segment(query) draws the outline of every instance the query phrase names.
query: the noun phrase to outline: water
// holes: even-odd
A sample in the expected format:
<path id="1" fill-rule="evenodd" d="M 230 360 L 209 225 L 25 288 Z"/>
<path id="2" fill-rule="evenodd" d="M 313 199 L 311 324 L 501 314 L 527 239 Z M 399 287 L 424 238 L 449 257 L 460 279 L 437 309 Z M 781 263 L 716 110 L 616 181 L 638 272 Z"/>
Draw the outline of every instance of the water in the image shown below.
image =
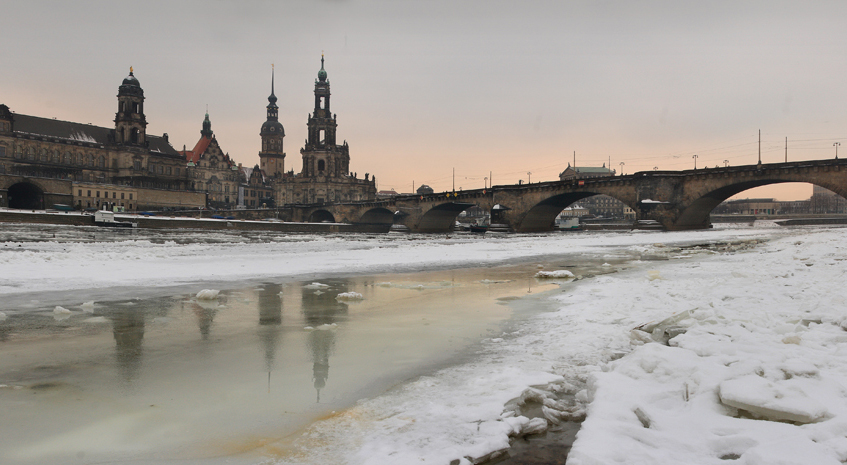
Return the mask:
<path id="1" fill-rule="evenodd" d="M 516 311 L 507 301 L 558 287 L 532 278 L 536 264 L 484 268 L 266 283 L 222 291 L 217 299 L 205 302 L 187 294 L 145 299 L 116 299 L 85 306 L 85 292 L 72 293 L 69 301 L 52 301 L 46 306 L 35 294 L 0 303 L 0 309 L 10 315 L 0 326 L 0 411 L 4 412 L 0 428 L 0 463 L 14 463 L 146 461 L 166 462 L 199 459 L 232 463 L 252 463 L 269 453 L 264 446 L 281 440 L 321 417 L 378 394 L 409 379 L 473 357 L 476 343 L 533 310 Z M 361 293 L 363 300 L 341 301 L 335 298 L 342 292 Z M 54 312 L 55 304 L 72 311 L 68 314 Z"/>

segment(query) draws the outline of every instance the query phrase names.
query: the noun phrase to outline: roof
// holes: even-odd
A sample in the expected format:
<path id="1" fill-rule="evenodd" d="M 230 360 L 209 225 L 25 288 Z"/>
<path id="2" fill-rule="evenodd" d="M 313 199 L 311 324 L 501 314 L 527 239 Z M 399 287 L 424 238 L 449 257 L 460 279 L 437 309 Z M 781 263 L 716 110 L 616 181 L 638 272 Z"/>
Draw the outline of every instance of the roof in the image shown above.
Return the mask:
<path id="1" fill-rule="evenodd" d="M 609 173 L 612 171 L 608 168 L 602 167 L 572 167 L 576 172 L 583 173 Z"/>
<path id="2" fill-rule="evenodd" d="M 189 151 L 181 151 L 177 152 L 186 157 L 186 162 L 193 162 L 196 164 L 199 160 L 201 156 L 206 150 L 210 144 L 213 139 L 202 136 L 195 146 L 193 150 Z"/>
<path id="3" fill-rule="evenodd" d="M 72 141 L 85 142 L 100 145 L 112 145 L 111 136 L 113 129 L 96 126 L 89 124 L 77 123 L 14 113 L 14 132 L 44 136 Z M 162 137 L 147 134 L 147 138 L 149 151 L 175 156 L 179 156 L 178 152 Z"/>

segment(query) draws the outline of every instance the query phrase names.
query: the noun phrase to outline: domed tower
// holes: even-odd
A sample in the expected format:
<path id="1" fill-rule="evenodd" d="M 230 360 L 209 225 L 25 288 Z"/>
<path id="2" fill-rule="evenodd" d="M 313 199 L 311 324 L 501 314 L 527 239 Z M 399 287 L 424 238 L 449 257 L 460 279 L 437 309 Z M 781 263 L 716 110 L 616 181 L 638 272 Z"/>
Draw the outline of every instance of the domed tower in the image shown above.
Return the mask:
<path id="1" fill-rule="evenodd" d="M 308 118 L 308 138 L 305 146 L 301 151 L 303 158 L 303 168 L 302 175 L 308 177 L 342 177 L 349 174 L 349 150 L 347 144 L 336 145 L 336 133 L 337 123 L 336 116 L 330 112 L 330 85 L 324 65 L 324 58 L 322 54 L 321 63 L 321 68 L 318 73 L 318 77 L 315 82 L 315 104 L 314 113 Z"/>
<path id="2" fill-rule="evenodd" d="M 144 96 L 138 80 L 134 76 L 131 66 L 130 73 L 123 81 L 119 88 L 118 99 L 118 109 L 115 119 L 115 143 L 122 145 L 133 145 L 146 146 L 146 128 L 147 124 L 143 109 Z"/>
<path id="3" fill-rule="evenodd" d="M 211 124 L 208 112 L 208 109 L 205 115 L 205 118 L 202 124 L 201 136 L 205 138 L 212 138 L 213 132 L 211 129 Z"/>
<path id="4" fill-rule="evenodd" d="M 262 149 L 259 154 L 260 160 L 260 167 L 269 177 L 281 177 L 284 172 L 284 162 L 285 154 L 283 151 L 284 127 L 278 120 L 278 107 L 276 104 L 277 99 L 274 94 L 274 72 L 272 68 L 272 85 L 271 94 L 268 98 L 269 103 L 267 106 L 267 119 L 261 128 Z"/>

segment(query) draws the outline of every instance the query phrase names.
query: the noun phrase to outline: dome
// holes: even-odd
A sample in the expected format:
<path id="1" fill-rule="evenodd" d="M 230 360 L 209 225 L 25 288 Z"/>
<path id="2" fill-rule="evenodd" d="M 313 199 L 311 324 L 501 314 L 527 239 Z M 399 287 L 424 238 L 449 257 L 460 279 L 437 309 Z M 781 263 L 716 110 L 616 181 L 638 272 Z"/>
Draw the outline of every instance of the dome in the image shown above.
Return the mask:
<path id="1" fill-rule="evenodd" d="M 284 129 L 283 125 L 279 122 L 270 120 L 265 122 L 262 126 L 260 135 L 274 135 L 285 136 Z"/>
<path id="2" fill-rule="evenodd" d="M 130 72 L 128 76 L 123 80 L 122 85 L 128 85 L 138 87 L 140 87 L 140 83 L 137 79 L 133 74 L 132 68 L 130 68 Z"/>

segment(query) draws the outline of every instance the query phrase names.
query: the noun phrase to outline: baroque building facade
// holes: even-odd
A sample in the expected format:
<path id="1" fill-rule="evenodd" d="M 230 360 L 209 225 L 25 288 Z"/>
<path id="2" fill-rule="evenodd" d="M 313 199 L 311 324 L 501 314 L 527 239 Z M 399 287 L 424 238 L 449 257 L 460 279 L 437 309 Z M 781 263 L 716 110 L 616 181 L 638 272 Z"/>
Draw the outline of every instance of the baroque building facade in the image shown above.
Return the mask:
<path id="1" fill-rule="evenodd" d="M 208 206 L 212 208 L 228 209 L 236 207 L 238 200 L 238 188 L 240 184 L 240 174 L 239 169 L 229 155 L 222 150 L 211 128 L 208 111 L 202 124 L 201 136 L 192 150 L 188 150 L 184 147 L 179 153 L 185 157 L 187 177 L 193 190 L 205 192 L 208 198 Z"/>
<path id="2" fill-rule="evenodd" d="M 0 190 L 0 206 L 19 208 L 43 208 L 51 206 L 44 199 L 71 204 L 79 208 L 100 207 L 105 204 L 121 206 L 131 210 L 168 208 L 201 207 L 205 205 L 204 195 L 193 191 L 188 180 L 184 158 L 169 144 L 168 135 L 156 136 L 147 134 L 147 122 L 144 110 L 144 93 L 132 69 L 118 88 L 118 105 L 113 128 L 109 128 L 14 113 L 5 105 L 0 105 L 0 176 L 25 180 L 11 185 L 6 181 Z M 40 185 L 63 191 L 46 193 Z"/>
<path id="3" fill-rule="evenodd" d="M 272 84 L 272 91 L 267 108 L 267 119 L 261 129 L 262 147 L 260 168 L 270 180 L 277 205 L 292 204 L 307 204 L 352 201 L 373 200 L 376 196 L 376 180 L 367 173 L 363 180 L 349 170 L 350 156 L 347 141 L 337 144 L 337 116 L 331 112 L 330 97 L 330 86 L 322 55 L 321 64 L 314 90 L 314 112 L 309 115 L 307 121 L 307 136 L 304 147 L 300 151 L 303 165 L 299 174 L 284 171 L 285 154 L 283 150 L 284 129 L 278 120 L 278 110 Z"/>

